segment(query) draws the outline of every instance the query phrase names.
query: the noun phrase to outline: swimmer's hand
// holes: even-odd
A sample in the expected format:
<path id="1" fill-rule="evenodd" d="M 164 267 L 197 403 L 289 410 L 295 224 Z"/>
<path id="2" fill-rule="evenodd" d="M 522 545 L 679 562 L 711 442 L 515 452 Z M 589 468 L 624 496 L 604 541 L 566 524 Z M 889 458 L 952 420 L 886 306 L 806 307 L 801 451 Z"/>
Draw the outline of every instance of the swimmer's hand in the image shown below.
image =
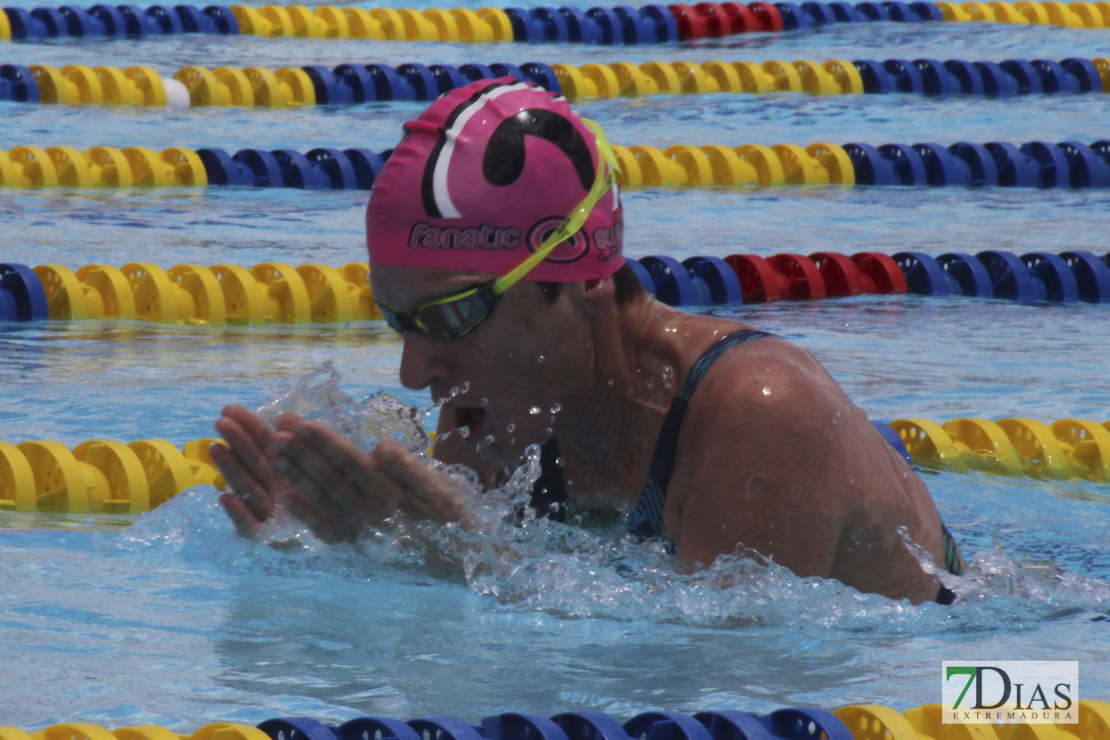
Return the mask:
<path id="1" fill-rule="evenodd" d="M 316 535 L 329 542 L 353 541 L 365 527 L 377 525 L 398 513 L 413 518 L 441 521 L 460 521 L 467 525 L 463 491 L 458 484 L 426 465 L 401 445 L 384 439 L 367 455 L 333 429 L 290 413 L 279 415 L 273 431 L 256 414 L 240 406 L 227 406 L 215 426 L 230 447 L 214 445 L 211 454 L 233 490 L 219 499 L 241 533 L 254 537 L 279 505 L 306 524 Z"/>

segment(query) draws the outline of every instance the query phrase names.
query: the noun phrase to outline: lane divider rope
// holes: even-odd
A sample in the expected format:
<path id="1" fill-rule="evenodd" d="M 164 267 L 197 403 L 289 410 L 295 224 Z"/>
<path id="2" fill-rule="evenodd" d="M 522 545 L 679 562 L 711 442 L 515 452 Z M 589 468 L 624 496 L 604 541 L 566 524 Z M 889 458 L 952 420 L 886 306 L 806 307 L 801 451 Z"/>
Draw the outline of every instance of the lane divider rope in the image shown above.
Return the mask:
<path id="1" fill-rule="evenodd" d="M 1093 142 L 957 143 L 947 146 L 934 142 L 873 144 L 819 142 L 804 147 L 792 144 L 724 146 L 676 144 L 662 150 L 653 146 L 612 146 L 619 165 L 617 180 L 622 188 L 706 186 L 855 186 L 1085 188 L 1110 188 L 1110 138 Z M 157 152 L 145 147 L 96 147 L 83 151 L 67 146 L 20 146 L 0 153 L 0 187 L 40 188 L 62 186 L 73 188 L 207 186 L 279 187 L 315 190 L 369 190 L 393 150 L 316 148 L 311 151 L 243 149 L 232 155 L 217 147 L 194 150 L 175 146 Z"/>
<path id="2" fill-rule="evenodd" d="M 100 439 L 88 440 L 70 449 L 56 440 L 25 441 L 17 444 L 0 441 L 0 509 L 60 513 L 140 513 L 152 510 L 176 494 L 198 485 L 212 485 L 223 492 L 227 484 L 211 459 L 210 447 L 224 442 L 216 437 L 187 442 L 182 449 L 162 439 L 148 439 L 127 443 Z M 1068 418 L 1046 424 L 1032 418 L 1014 417 L 992 420 L 964 417 L 940 423 L 920 418 L 897 419 L 889 423 L 872 422 L 884 437 L 913 465 L 959 473 L 976 471 L 995 475 L 1065 481 L 1081 479 L 1110 484 L 1110 422 Z"/>
<path id="3" fill-rule="evenodd" d="M 0 101 L 74 105 L 89 104 L 170 107 L 228 106 L 277 108 L 314 105 L 346 105 L 385 101 L 427 101 L 479 79 L 507 76 L 534 83 L 573 100 L 593 98 L 638 97 L 662 94 L 764 93 L 787 92 L 815 94 L 917 94 L 931 96 L 971 96 L 1008 97 L 1038 94 L 1110 93 L 1110 57 L 1087 59 L 1007 59 L 1000 62 L 926 59 L 836 60 L 667 62 L 562 64 L 526 63 L 519 66 L 505 63 L 448 65 L 410 63 L 393 67 L 382 64 L 309 65 L 276 69 L 190 66 L 179 69 L 167 80 L 150 67 L 72 66 L 0 64 Z"/>
<path id="4" fill-rule="evenodd" d="M 0 264 L 0 320 L 115 318 L 174 324 L 211 325 L 261 325 L 271 323 L 342 322 L 380 318 L 370 290 L 367 263 L 350 264 L 339 268 L 309 263 L 295 268 L 284 263 L 268 262 L 249 268 L 233 265 L 205 266 L 185 264 L 167 270 L 150 263 L 131 263 L 119 268 L 104 264 L 89 264 L 74 272 L 62 265 L 42 265 L 32 269 L 18 263 Z"/>
<path id="5" fill-rule="evenodd" d="M 156 725 L 141 725 L 112 730 L 90 723 L 58 723 L 32 735 L 14 727 L 0 727 L 2 740 L 30 740 L 34 737 L 65 737 L 74 740 L 268 740 L 359 740 L 365 736 L 385 740 L 418 740 L 423 737 L 451 740 L 629 740 L 646 737 L 656 740 L 799 740 L 810 736 L 838 740 L 958 740 L 971 736 L 984 740 L 1003 740 L 1012 735 L 1011 725 L 980 724 L 972 734 L 965 725 L 943 723 L 943 706 L 934 703 L 899 711 L 880 704 L 842 706 L 833 710 L 787 707 L 762 715 L 736 710 L 698 712 L 693 714 L 664 711 L 642 713 L 625 722 L 601 712 L 566 712 L 549 717 L 520 713 L 507 713 L 483 718 L 477 725 L 460 718 L 442 714 L 403 721 L 385 717 L 357 717 L 337 725 L 325 724 L 308 717 L 275 717 L 253 726 L 227 722 L 208 724 L 189 734 L 181 734 Z M 1110 736 L 1110 702 L 1086 699 L 1075 701 L 1076 722 L 1030 726 L 1045 729 L 1027 733 L 1038 738 L 1067 735 L 1085 740 L 1107 740 Z"/>
<path id="6" fill-rule="evenodd" d="M 977 253 L 946 253 L 936 257 L 920 252 L 899 252 L 892 256 L 877 252 L 800 254 L 697 256 L 680 261 L 665 255 L 626 259 L 647 291 L 666 304 L 685 307 L 766 303 L 782 300 L 815 300 L 870 295 L 966 296 L 1012 301 L 1023 305 L 1095 303 L 1110 303 L 1110 252 L 1100 257 L 1082 250 L 1061 253 L 1033 252 L 1020 255 L 996 249 Z M 314 263 L 295 267 L 270 261 L 249 268 L 232 265 L 178 265 L 167 270 L 149 263 L 131 263 L 120 268 L 94 263 L 73 271 L 61 265 L 0 264 L 0 321 L 114 319 L 210 326 L 348 322 L 382 318 L 373 301 L 366 262 L 335 268 Z"/>
<path id="7" fill-rule="evenodd" d="M 213 485 L 223 489 L 226 484 L 209 455 L 210 446 L 223 441 L 208 439 L 187 442 L 182 449 L 163 439 L 145 439 L 128 444 L 110 440 L 88 440 L 71 449 L 57 441 L 43 440 L 21 442 L 17 445 L 0 440 L 0 509 L 30 512 L 73 513 L 141 513 L 152 510 L 173 496 L 197 485 Z M 0 727 L 0 737 L 8 738 Z"/>
<path id="8" fill-rule="evenodd" d="M 766 303 L 782 300 L 811 300 L 885 294 L 913 294 L 938 297 L 963 296 L 1011 301 L 1025 305 L 1047 304 L 1110 303 L 1110 253 L 1100 257 L 1081 249 L 1062 253 L 1032 252 L 1020 255 L 998 250 L 986 250 L 974 255 L 967 253 L 946 253 L 936 257 L 920 252 L 900 252 L 890 255 L 877 252 L 859 252 L 850 256 L 834 252 L 819 252 L 808 255 L 784 253 L 765 257 L 749 254 L 733 254 L 725 257 L 695 256 L 681 261 L 665 255 L 627 259 L 646 289 L 667 304 L 677 306 Z"/>
<path id="9" fill-rule="evenodd" d="M 740 33 L 803 30 L 827 24 L 883 21 L 917 23 L 928 21 L 970 22 L 977 21 L 1099 29 L 1110 27 L 1110 3 L 1105 0 L 1069 2 L 1020 0 L 1016 2 L 906 2 L 887 0 L 883 2 L 803 2 L 734 2 L 661 5 L 578 8 L 569 7 L 450 9 L 411 9 L 284 6 L 153 6 L 143 9 L 130 5 L 97 5 L 87 8 L 72 6 L 1 9 L 0 14 L 0 40 L 29 41 L 62 37 L 101 38 L 128 38 L 187 33 L 273 37 L 338 38 L 413 41 L 633 44 L 663 43 L 721 37 Z"/>

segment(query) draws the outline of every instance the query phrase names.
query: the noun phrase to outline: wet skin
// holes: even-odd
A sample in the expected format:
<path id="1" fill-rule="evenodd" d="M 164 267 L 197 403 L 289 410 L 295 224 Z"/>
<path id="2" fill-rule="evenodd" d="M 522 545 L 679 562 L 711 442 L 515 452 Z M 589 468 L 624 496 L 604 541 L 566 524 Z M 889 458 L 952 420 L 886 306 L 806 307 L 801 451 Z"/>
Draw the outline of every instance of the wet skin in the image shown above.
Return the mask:
<path id="1" fill-rule="evenodd" d="M 682 561 L 705 564 L 739 549 L 754 550 L 803 576 L 833 577 L 859 589 L 918 602 L 934 599 L 939 583 L 921 569 L 897 532 L 900 526 L 939 563 L 943 554 L 939 516 L 923 483 L 809 354 L 782 339 L 766 338 L 740 345 L 721 356 L 698 385 L 680 433 L 675 473 L 668 490 L 663 524 Z M 558 437 L 569 496 L 585 508 L 630 508 L 640 496 L 664 414 L 692 364 L 714 341 L 744 325 L 678 311 L 643 297 L 621 307 L 615 305 L 612 279 L 565 284 L 553 302 L 527 281 L 509 290 L 487 320 L 462 339 L 446 340 L 410 332 L 405 335 L 399 380 L 408 388 L 429 390 L 433 399 L 444 399 L 435 454 L 444 461 L 468 464 L 492 482 L 500 469 L 518 464 L 527 445 Z M 220 499 L 242 532 L 252 535 L 280 502 L 326 540 L 347 540 L 398 511 L 407 516 L 466 523 L 466 497 L 457 485 L 396 444 L 382 442 L 368 456 L 327 427 L 286 414 L 271 431 L 247 409 L 229 406 L 215 426 L 230 445 L 212 453 L 234 492 Z M 402 311 L 489 279 L 487 275 L 423 268 L 376 266 L 371 273 L 374 295 Z"/>

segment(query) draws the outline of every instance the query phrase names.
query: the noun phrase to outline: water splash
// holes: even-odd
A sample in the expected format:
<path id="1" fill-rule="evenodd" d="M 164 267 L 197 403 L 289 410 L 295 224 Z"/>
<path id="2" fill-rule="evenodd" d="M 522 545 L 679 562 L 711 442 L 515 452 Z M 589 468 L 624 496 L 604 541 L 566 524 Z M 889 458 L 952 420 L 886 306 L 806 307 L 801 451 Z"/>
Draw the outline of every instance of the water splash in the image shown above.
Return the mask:
<path id="1" fill-rule="evenodd" d="M 1086 615 L 1090 619 L 1105 619 L 1110 609 L 1110 584 L 1046 565 L 1043 560 L 1018 560 L 997 548 L 973 556 L 966 576 L 943 578 L 958 595 L 956 606 L 918 605 L 860 592 L 831 579 L 801 578 L 777 564 L 749 554 L 724 555 L 707 568 L 693 570 L 676 561 L 660 543 L 633 541 L 622 518 L 594 521 L 585 516 L 566 524 L 536 518 L 526 506 L 539 466 L 538 448 L 503 486 L 471 496 L 472 529 L 421 521 L 395 521 L 368 532 L 358 543 L 328 546 L 293 521 L 276 521 L 266 541 L 283 544 L 280 548 L 235 537 L 210 488 L 182 494 L 144 517 L 114 542 L 113 549 L 141 553 L 145 563 L 184 558 L 235 572 L 310 576 L 314 578 L 368 581 L 408 579 L 413 576 L 462 583 L 474 593 L 491 598 L 491 607 L 513 613 L 543 613 L 566 619 L 602 619 L 620 622 L 642 621 L 719 629 L 768 626 L 822 633 L 829 629 L 880 636 L 1021 632 L 1035 630 L 1048 621 Z"/>
<path id="2" fill-rule="evenodd" d="M 256 410 L 264 422 L 271 425 L 281 413 L 294 412 L 305 418 L 324 423 L 338 431 L 364 451 L 368 451 L 383 439 L 390 439 L 414 451 L 426 451 L 430 445 L 430 438 L 421 421 L 421 412 L 385 392 L 379 392 L 358 401 L 339 388 L 342 376 L 330 360 L 307 374 L 291 385 L 279 388 L 274 395 Z M 457 394 L 459 389 L 452 388 L 453 394 Z"/>
<path id="3" fill-rule="evenodd" d="M 1110 583 L 1087 577 L 1064 569 L 1052 558 L 1027 558 L 1019 561 L 1012 558 L 996 543 L 993 548 L 975 554 L 969 561 L 967 571 L 961 576 L 954 575 L 935 563 L 931 555 L 909 537 L 905 528 L 898 528 L 906 546 L 915 557 L 923 570 L 937 576 L 946 587 L 957 593 L 962 605 L 983 604 L 1003 600 L 1013 600 L 1049 609 L 1044 616 L 1052 616 L 1052 610 L 1065 604 L 1075 605 L 1081 603 L 1096 611 L 1110 610 Z"/>
<path id="4" fill-rule="evenodd" d="M 747 552 L 721 557 L 707 568 L 691 568 L 676 560 L 661 543 L 634 541 L 622 516 L 572 515 L 566 524 L 536 517 L 527 506 L 532 486 L 540 471 L 538 446 L 528 448 L 524 462 L 500 487 L 483 491 L 474 472 L 459 466 L 445 466 L 426 455 L 429 439 L 420 422 L 423 413 L 382 392 L 357 402 L 338 389 L 339 373 L 329 363 L 281 391 L 259 410 L 268 421 L 287 410 L 330 424 L 368 450 L 381 439 L 392 438 L 418 452 L 425 463 L 455 478 L 468 494 L 472 528 L 421 521 L 391 520 L 354 544 L 330 546 L 316 540 L 306 529 L 293 520 L 276 518 L 261 544 L 235 537 L 210 488 L 182 494 L 145 516 L 112 543 L 113 550 L 201 561 L 234 571 L 299 573 L 328 578 L 374 580 L 420 575 L 464 583 L 473 593 L 489 597 L 499 610 L 546 613 L 569 619 L 645 620 L 714 628 L 767 625 L 818 631 L 832 629 L 883 635 L 1024 631 L 1050 620 L 1082 615 L 1104 620 L 1110 609 L 1110 583 L 1062 569 L 1049 559 L 1016 559 L 998 547 L 974 555 L 965 576 L 950 576 L 907 537 L 906 544 L 926 569 L 959 595 L 956 606 L 914 605 L 860 592 L 830 579 L 800 578 L 782 566 Z"/>
<path id="5" fill-rule="evenodd" d="M 675 371 L 674 367 L 670 365 L 666 365 L 663 369 L 662 374 L 662 380 L 664 388 L 672 388 L 675 382 Z"/>

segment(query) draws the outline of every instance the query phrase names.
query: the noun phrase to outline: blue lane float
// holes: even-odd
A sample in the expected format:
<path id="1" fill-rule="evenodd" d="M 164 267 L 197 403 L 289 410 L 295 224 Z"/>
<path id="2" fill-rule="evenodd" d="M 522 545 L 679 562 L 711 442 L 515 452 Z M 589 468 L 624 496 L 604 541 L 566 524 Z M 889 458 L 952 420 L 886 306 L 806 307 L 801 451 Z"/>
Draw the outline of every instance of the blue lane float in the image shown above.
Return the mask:
<path id="1" fill-rule="evenodd" d="M 140 39 L 148 36 L 196 33 L 226 35 L 238 35 L 240 31 L 236 18 L 228 7 L 210 6 L 201 9 L 191 5 L 153 6 L 141 9 L 133 5 L 114 5 L 99 4 L 86 9 L 74 6 L 38 7 L 31 10 L 9 7 L 0 10 L 7 15 L 11 29 L 11 38 L 15 41 L 34 41 L 61 37 L 124 38 Z"/>
<path id="2" fill-rule="evenodd" d="M 23 66 L 7 64 L 0 66 L 0 101 L 4 100 L 18 102 L 39 103 L 40 97 L 38 85 L 29 69 Z"/>
<path id="3" fill-rule="evenodd" d="M 45 320 L 49 318 L 47 296 L 40 280 L 31 269 L 24 265 L 15 263 L 0 264 L 0 320 L 13 321 L 28 321 Z"/>
<path id="4" fill-rule="evenodd" d="M 961 295 L 988 299 L 994 297 L 994 292 L 991 277 L 984 265 L 976 258 L 969 254 L 955 253 L 947 253 L 938 257 L 937 262 L 949 277 L 949 292 Z"/>
<path id="5" fill-rule="evenodd" d="M 384 717 L 358 717 L 336 725 L 325 724 L 308 717 L 288 717 L 268 719 L 258 724 L 257 728 L 274 740 L 359 740 L 368 737 L 384 740 L 420 740 L 427 737 L 436 740 L 810 740 L 816 736 L 833 740 L 855 740 L 849 729 L 834 713 L 820 709 L 786 708 L 763 715 L 734 710 L 688 714 L 667 711 L 647 712 L 622 722 L 601 712 L 591 711 L 561 713 L 550 717 L 524 713 L 507 713 L 483 718 L 477 725 L 450 715 L 435 715 L 403 721 Z M 894 440 L 901 449 L 905 447 L 894 433 Z"/>
<path id="6" fill-rule="evenodd" d="M 1076 279 L 1078 294 L 1081 301 L 1091 303 L 1099 303 L 1110 302 L 1110 254 L 1102 259 L 1087 251 L 1069 251 L 1060 255 Z"/>
<path id="7" fill-rule="evenodd" d="M 253 187 L 277 187 L 307 189 L 371 189 L 390 152 L 377 153 L 366 149 L 356 148 L 341 150 L 329 148 L 318 148 L 302 154 L 293 150 L 278 150 L 242 149 L 231 155 L 219 148 L 204 148 L 196 150 L 211 185 Z"/>
<path id="8" fill-rule="evenodd" d="M 716 257 L 695 256 L 683 260 L 681 265 L 691 276 L 694 281 L 699 281 L 705 288 L 698 291 L 708 297 L 708 304 L 738 304 L 743 302 L 743 294 L 742 287 L 736 274 L 724 260 Z"/>

